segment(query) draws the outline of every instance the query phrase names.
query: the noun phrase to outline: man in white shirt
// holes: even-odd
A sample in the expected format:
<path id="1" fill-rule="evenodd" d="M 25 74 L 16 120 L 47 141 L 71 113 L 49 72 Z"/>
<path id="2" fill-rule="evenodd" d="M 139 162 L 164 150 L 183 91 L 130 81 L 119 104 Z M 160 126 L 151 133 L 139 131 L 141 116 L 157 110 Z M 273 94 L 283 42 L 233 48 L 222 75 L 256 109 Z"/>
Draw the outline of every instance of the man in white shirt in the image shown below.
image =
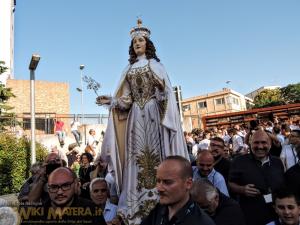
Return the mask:
<path id="1" fill-rule="evenodd" d="M 278 140 L 281 144 L 281 146 L 283 146 L 285 141 L 285 139 L 283 135 L 282 136 L 280 132 L 281 130 L 279 126 L 274 126 L 273 131 L 272 133 L 276 136 Z"/>
<path id="2" fill-rule="evenodd" d="M 203 135 L 203 140 L 200 141 L 198 145 L 198 150 L 207 150 L 209 149 L 210 141 L 210 132 L 204 132 Z"/>
<path id="3" fill-rule="evenodd" d="M 291 130 L 288 124 L 282 124 L 281 127 L 281 135 L 282 135 L 284 139 L 284 143 L 283 143 L 282 147 L 287 144 L 288 144 L 288 138 Z"/>
<path id="4" fill-rule="evenodd" d="M 117 211 L 117 205 L 112 204 L 109 199 L 110 194 L 109 187 L 106 180 L 103 178 L 96 178 L 91 181 L 90 186 L 90 195 L 93 202 L 99 207 L 103 210 L 103 215 L 106 222 L 110 222 L 111 221 L 116 217 Z"/>
<path id="5" fill-rule="evenodd" d="M 79 128 L 80 124 L 78 120 L 74 118 L 74 119 L 71 123 L 71 131 L 74 136 L 75 139 L 77 144 L 78 144 L 79 148 L 80 147 L 81 141 L 81 134 L 78 128 Z"/>
<path id="6" fill-rule="evenodd" d="M 273 133 L 273 123 L 270 121 L 269 120 L 266 124 L 266 125 L 265 129 L 269 131 L 271 133 Z"/>
<path id="7" fill-rule="evenodd" d="M 229 136 L 230 136 L 232 141 L 232 145 L 233 155 L 239 155 L 243 153 L 244 142 L 242 137 L 241 136 L 237 134 L 237 130 L 235 129 L 233 129 L 229 131 Z"/>
<path id="8" fill-rule="evenodd" d="M 296 148 L 300 146 L 300 130 L 294 130 L 290 133 L 289 138 L 289 144 L 285 145 L 284 146 L 281 153 L 280 157 L 283 162 L 284 165 L 286 170 L 287 170 L 294 165 L 299 161 L 299 157 L 298 159 L 297 154 Z"/>

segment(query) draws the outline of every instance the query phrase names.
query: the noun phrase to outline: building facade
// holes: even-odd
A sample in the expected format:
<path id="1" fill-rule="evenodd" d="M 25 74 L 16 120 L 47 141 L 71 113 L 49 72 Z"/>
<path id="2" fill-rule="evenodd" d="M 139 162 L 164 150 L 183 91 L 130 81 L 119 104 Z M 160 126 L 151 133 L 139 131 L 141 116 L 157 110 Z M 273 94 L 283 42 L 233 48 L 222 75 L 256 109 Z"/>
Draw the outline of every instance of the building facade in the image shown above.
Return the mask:
<path id="1" fill-rule="evenodd" d="M 6 80 L 9 78 L 14 78 L 14 70 L 13 72 L 14 64 L 14 16 L 16 4 L 16 0 L 1 0 L 0 3 L 0 13 L 1 17 L 0 22 L 0 31 L 1 35 L 0 40 L 0 61 L 4 61 L 5 65 L 8 69 L 5 73 L 0 76 L 0 83 L 6 84 Z"/>
<path id="2" fill-rule="evenodd" d="M 37 80 L 35 83 L 35 113 L 45 113 L 66 114 L 70 114 L 70 102 L 69 85 L 68 83 L 58 82 L 41 81 Z M 23 80 L 7 79 L 7 87 L 12 89 L 12 91 L 16 97 L 14 98 L 10 98 L 8 104 L 9 105 L 14 107 L 13 112 L 17 114 L 24 113 L 30 113 L 30 80 Z"/>
<path id="3" fill-rule="evenodd" d="M 237 112 L 247 110 L 247 104 L 252 101 L 252 100 L 237 92 L 233 90 L 227 88 L 223 88 L 223 90 L 217 92 L 211 93 L 205 95 L 189 98 L 182 100 L 183 122 L 183 126 L 185 131 L 190 131 L 194 128 L 203 128 L 202 119 L 200 119 L 204 116 L 220 114 L 233 112 Z"/>
<path id="4" fill-rule="evenodd" d="M 245 95 L 247 97 L 252 99 L 253 101 L 254 99 L 258 94 L 264 90 L 268 89 L 269 90 L 277 89 L 278 88 L 282 88 L 279 86 L 263 86 Z"/>
<path id="5" fill-rule="evenodd" d="M 36 127 L 37 133 L 53 133 L 54 123 L 54 118 L 59 117 L 62 115 L 70 114 L 70 101 L 69 84 L 61 82 L 35 81 L 35 101 L 36 123 Z M 12 89 L 12 91 L 16 97 L 14 98 L 10 98 L 7 105 L 14 107 L 13 109 L 8 112 L 14 112 L 17 117 L 19 122 L 21 122 L 23 131 L 30 130 L 30 80 L 22 80 L 8 79 L 6 86 Z"/>

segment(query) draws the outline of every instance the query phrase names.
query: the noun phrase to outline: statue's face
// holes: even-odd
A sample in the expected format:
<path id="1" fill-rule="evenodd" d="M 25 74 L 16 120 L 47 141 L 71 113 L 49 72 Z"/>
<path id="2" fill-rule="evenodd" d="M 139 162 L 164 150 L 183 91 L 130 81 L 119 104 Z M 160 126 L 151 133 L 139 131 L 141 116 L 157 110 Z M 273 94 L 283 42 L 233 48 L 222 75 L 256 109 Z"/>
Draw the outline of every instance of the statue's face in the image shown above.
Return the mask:
<path id="1" fill-rule="evenodd" d="M 133 47 L 135 52 L 137 56 L 141 56 L 141 55 L 145 54 L 146 50 L 146 40 L 145 38 L 141 36 L 138 36 L 134 38 L 133 43 Z"/>

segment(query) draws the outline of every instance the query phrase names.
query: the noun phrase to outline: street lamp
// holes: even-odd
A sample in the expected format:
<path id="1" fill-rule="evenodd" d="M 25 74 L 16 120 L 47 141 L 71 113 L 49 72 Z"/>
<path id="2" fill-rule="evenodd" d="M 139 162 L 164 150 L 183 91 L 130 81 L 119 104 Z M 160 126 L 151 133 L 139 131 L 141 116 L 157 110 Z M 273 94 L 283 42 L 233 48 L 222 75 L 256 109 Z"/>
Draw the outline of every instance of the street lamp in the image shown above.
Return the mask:
<path id="1" fill-rule="evenodd" d="M 39 62 L 40 58 L 41 57 L 37 54 L 33 54 L 29 65 L 30 75 L 30 97 L 31 115 L 31 164 L 34 164 L 36 161 L 36 155 L 35 136 L 35 71 Z"/>
<path id="2" fill-rule="evenodd" d="M 81 88 L 77 88 L 77 89 L 80 93 L 81 95 L 81 111 L 82 117 L 81 115 L 82 119 L 82 124 L 84 124 L 84 114 L 83 109 L 84 111 L 83 106 L 83 70 L 85 66 L 82 64 L 81 64 L 79 68 L 80 68 L 80 80 Z"/>

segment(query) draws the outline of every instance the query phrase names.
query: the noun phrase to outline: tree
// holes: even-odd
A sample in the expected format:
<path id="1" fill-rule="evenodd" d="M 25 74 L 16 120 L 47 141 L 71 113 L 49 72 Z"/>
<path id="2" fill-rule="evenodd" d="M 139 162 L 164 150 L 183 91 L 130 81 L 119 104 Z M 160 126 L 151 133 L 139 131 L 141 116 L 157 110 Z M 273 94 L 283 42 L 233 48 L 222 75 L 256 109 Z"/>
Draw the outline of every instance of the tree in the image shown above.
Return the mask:
<path id="1" fill-rule="evenodd" d="M 281 94 L 283 99 L 286 104 L 296 103 L 300 103 L 300 83 L 295 83 L 297 84 L 289 84 L 288 86 L 281 88 Z"/>
<path id="2" fill-rule="evenodd" d="M 274 89 L 266 89 L 260 92 L 254 99 L 254 108 L 270 107 L 271 106 L 281 105 L 284 104 L 283 98 L 282 98 L 281 94 L 281 90 L 278 88 Z"/>
<path id="3" fill-rule="evenodd" d="M 14 108 L 8 105 L 7 106 L 7 102 L 11 97 L 15 97 L 15 96 L 12 92 L 11 88 L 6 88 L 5 85 L 0 83 L 0 131 L 3 131 L 5 127 L 6 126 L 10 124 L 11 124 L 12 120 L 7 118 L 8 117 L 12 117 L 12 113 L 8 113 L 9 109 L 10 110 Z M 3 61 L 0 61 L 0 75 L 2 74 L 8 69 Z"/>
<path id="4" fill-rule="evenodd" d="M 24 182 L 30 175 L 30 166 L 31 152 L 30 148 L 31 144 L 29 140 L 25 137 L 18 139 L 13 135 L 5 133 L 0 133 L 0 188 L 0 195 L 15 193 L 19 192 L 21 187 Z M 46 148 L 42 145 L 36 142 L 36 159 L 38 162 L 42 162 L 46 156 L 48 152 Z"/>

